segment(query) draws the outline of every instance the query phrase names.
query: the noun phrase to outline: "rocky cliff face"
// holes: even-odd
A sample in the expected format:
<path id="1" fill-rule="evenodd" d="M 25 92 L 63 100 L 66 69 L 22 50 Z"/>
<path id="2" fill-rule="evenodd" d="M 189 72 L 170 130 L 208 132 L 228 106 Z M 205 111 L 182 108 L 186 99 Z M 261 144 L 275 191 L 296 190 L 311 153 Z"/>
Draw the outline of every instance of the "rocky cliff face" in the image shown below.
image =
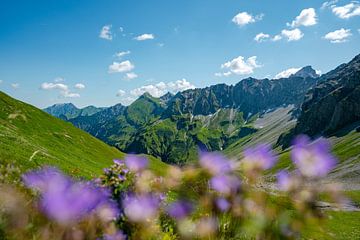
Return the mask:
<path id="1" fill-rule="evenodd" d="M 304 133 L 313 136 L 323 134 L 330 134 L 347 125 L 360 120 L 360 54 L 347 64 L 343 64 L 334 70 L 324 75 L 319 79 L 319 83 L 307 93 L 304 103 L 302 104 L 301 113 L 297 125 L 295 129 L 295 133 Z"/>
<path id="2" fill-rule="evenodd" d="M 206 115 L 211 114 L 222 108 L 234 108 L 244 113 L 244 117 L 252 114 L 261 112 L 271 108 L 275 108 L 284 105 L 293 104 L 298 105 L 302 102 L 307 91 L 316 84 L 317 79 L 312 77 L 312 72 L 308 69 L 303 69 L 298 72 L 300 76 L 294 75 L 288 78 L 279 79 L 275 80 L 248 78 L 241 81 L 234 86 L 229 86 L 224 84 L 220 84 L 201 89 L 188 90 L 177 94 L 173 98 L 169 103 L 167 110 L 163 114 L 164 118 L 174 115 L 191 113 L 193 115 Z M 310 71 L 311 74 L 305 74 L 306 71 Z M 314 73 L 315 71 L 311 68 Z"/>

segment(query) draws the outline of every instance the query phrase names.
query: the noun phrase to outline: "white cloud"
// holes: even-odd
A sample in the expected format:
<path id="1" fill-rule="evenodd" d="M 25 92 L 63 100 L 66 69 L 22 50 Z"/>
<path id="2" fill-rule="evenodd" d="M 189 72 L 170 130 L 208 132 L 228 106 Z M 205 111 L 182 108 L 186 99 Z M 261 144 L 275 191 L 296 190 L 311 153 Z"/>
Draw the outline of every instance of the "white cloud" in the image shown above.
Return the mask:
<path id="1" fill-rule="evenodd" d="M 120 89 L 120 91 L 119 89 L 116 95 L 116 96 L 121 97 L 125 96 L 126 92 L 125 91 Z"/>
<path id="2" fill-rule="evenodd" d="M 156 83 L 158 84 L 145 85 L 135 89 L 131 90 L 130 93 L 133 97 L 137 97 L 140 96 L 146 92 L 150 94 L 155 97 L 160 97 L 167 93 L 168 92 L 175 93 L 189 89 L 192 89 L 196 87 L 185 79 L 181 79 L 176 81 L 167 83 L 162 82 Z"/>
<path id="3" fill-rule="evenodd" d="M 241 12 L 237 14 L 237 15 L 233 17 L 232 22 L 233 22 L 239 26 L 244 26 L 251 23 L 262 20 L 262 19 L 264 15 L 265 14 L 261 14 L 254 17 L 254 16 L 246 12 Z"/>
<path id="4" fill-rule="evenodd" d="M 62 77 L 56 77 L 54 80 L 55 83 L 62 82 L 63 82 L 66 80 Z"/>
<path id="5" fill-rule="evenodd" d="M 59 90 L 59 92 L 60 96 L 68 98 L 71 98 L 80 97 L 80 94 L 76 93 L 74 93 L 70 91 L 68 86 L 64 84 L 60 83 L 49 83 L 45 82 L 41 84 L 40 88 L 43 90 Z"/>
<path id="6" fill-rule="evenodd" d="M 285 30 L 287 29 L 282 30 L 281 35 L 282 33 L 282 36 L 286 37 L 288 41 L 297 41 L 301 39 L 304 35 L 301 31 L 300 29 L 296 28 L 297 29 L 289 30 Z"/>
<path id="7" fill-rule="evenodd" d="M 155 38 L 156 37 L 152 34 L 143 34 L 141 35 L 140 35 L 134 38 L 134 39 L 138 41 L 151 40 Z"/>
<path id="8" fill-rule="evenodd" d="M 179 92 L 190 89 L 194 89 L 195 87 L 194 85 L 189 82 L 185 79 L 181 79 L 174 82 L 169 82 L 167 85 L 170 91 L 174 93 Z"/>
<path id="9" fill-rule="evenodd" d="M 11 86 L 12 88 L 17 89 L 18 89 L 20 85 L 17 83 L 12 83 Z"/>
<path id="10" fill-rule="evenodd" d="M 322 4 L 321 9 L 322 10 L 323 10 L 337 3 L 339 1 L 337 0 L 333 0 L 331 1 L 326 1 Z"/>
<path id="11" fill-rule="evenodd" d="M 164 47 L 166 45 L 163 43 L 158 43 L 157 45 L 160 47 Z"/>
<path id="12" fill-rule="evenodd" d="M 80 96 L 80 94 L 71 92 L 60 92 L 61 95 L 66 98 L 79 98 Z"/>
<path id="13" fill-rule="evenodd" d="M 258 34 L 257 34 L 254 39 L 254 40 L 258 42 L 262 42 L 270 38 L 270 35 L 268 34 L 262 33 L 262 32 Z"/>
<path id="14" fill-rule="evenodd" d="M 120 51 L 122 52 L 117 52 L 115 55 L 116 57 L 121 58 L 125 56 L 130 54 L 132 52 L 128 51 Z"/>
<path id="15" fill-rule="evenodd" d="M 112 40 L 113 36 L 112 38 L 111 27 L 113 26 L 109 25 L 104 25 L 106 26 L 103 26 L 100 32 L 99 37 L 103 39 L 110 40 Z"/>
<path id="16" fill-rule="evenodd" d="M 360 6 L 359 2 L 355 1 L 343 6 L 337 6 L 333 5 L 332 8 L 332 12 L 337 16 L 342 19 L 348 19 L 355 16 L 360 16 Z"/>
<path id="17" fill-rule="evenodd" d="M 136 67 L 128 60 L 121 62 L 114 62 L 109 66 L 108 71 L 110 73 L 117 73 L 128 72 L 134 69 Z"/>
<path id="18" fill-rule="evenodd" d="M 224 76 L 228 76 L 232 74 L 241 75 L 245 75 L 254 73 L 254 69 L 261 67 L 257 62 L 257 57 L 255 56 L 249 57 L 246 61 L 243 56 L 240 56 L 236 58 L 221 65 L 221 69 L 223 69 L 227 71 L 221 74 Z"/>
<path id="19" fill-rule="evenodd" d="M 302 68 L 290 68 L 288 69 L 283 71 L 275 75 L 274 79 L 287 78 L 299 71 Z"/>
<path id="20" fill-rule="evenodd" d="M 309 8 L 307 9 L 303 9 L 299 15 L 293 20 L 291 24 L 287 23 L 287 25 L 293 27 L 293 28 L 301 26 L 312 26 L 317 24 L 317 19 L 316 12 L 314 8 Z"/>
<path id="21" fill-rule="evenodd" d="M 78 84 L 75 84 L 74 88 L 75 86 L 75 88 L 80 90 L 85 88 L 85 85 L 81 83 L 76 83 Z"/>
<path id="22" fill-rule="evenodd" d="M 271 40 L 275 42 L 276 41 L 278 41 L 282 39 L 282 36 L 280 35 L 275 35 Z"/>
<path id="23" fill-rule="evenodd" d="M 60 83 L 49 83 L 46 82 L 42 83 L 40 88 L 44 90 L 49 90 L 56 89 L 64 91 L 68 91 L 69 89 L 67 85 Z"/>
<path id="24" fill-rule="evenodd" d="M 350 29 L 346 29 L 342 28 L 341 29 L 331 32 L 327 33 L 324 37 L 325 39 L 330 40 L 331 43 L 339 43 L 346 42 L 348 39 L 352 34 Z"/>
<path id="25" fill-rule="evenodd" d="M 136 78 L 139 76 L 137 74 L 133 72 L 130 72 L 125 74 L 125 79 L 127 80 L 131 80 Z"/>

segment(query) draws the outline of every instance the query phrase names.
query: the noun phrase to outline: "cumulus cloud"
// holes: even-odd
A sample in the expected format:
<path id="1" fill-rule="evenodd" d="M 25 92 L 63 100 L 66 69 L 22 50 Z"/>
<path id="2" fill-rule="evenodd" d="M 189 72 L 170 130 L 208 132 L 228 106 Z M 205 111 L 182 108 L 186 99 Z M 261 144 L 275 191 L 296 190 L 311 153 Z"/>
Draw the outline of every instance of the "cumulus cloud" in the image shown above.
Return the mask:
<path id="1" fill-rule="evenodd" d="M 287 38 L 288 41 L 297 41 L 301 39 L 304 35 L 301 31 L 300 29 L 296 28 L 297 29 L 289 30 L 285 30 L 287 29 L 282 30 L 282 32 L 281 33 L 283 37 Z"/>
<path id="2" fill-rule="evenodd" d="M 332 12 L 337 16 L 342 19 L 348 19 L 355 16 L 360 16 L 360 6 L 359 2 L 355 1 L 343 6 L 339 6 L 333 5 L 332 8 Z"/>
<path id="3" fill-rule="evenodd" d="M 120 91 L 119 89 L 116 95 L 116 96 L 121 97 L 125 96 L 126 92 L 125 91 L 120 89 Z"/>
<path id="4" fill-rule="evenodd" d="M 114 62 L 109 66 L 108 71 L 110 73 L 117 73 L 128 72 L 134 69 L 136 67 L 128 60 L 121 62 Z"/>
<path id="5" fill-rule="evenodd" d="M 274 79 L 287 78 L 299 71 L 302 68 L 290 68 L 288 69 L 283 71 L 275 75 Z"/>
<path id="6" fill-rule="evenodd" d="M 41 84 L 40 89 L 45 90 L 59 90 L 60 97 L 61 96 L 67 98 L 73 98 L 80 97 L 80 94 L 72 92 L 70 90 L 68 86 L 62 83 L 55 83 L 49 82 L 51 83 L 45 82 Z"/>
<path id="7" fill-rule="evenodd" d="M 147 92 L 148 93 L 155 97 L 160 97 L 167 93 L 167 92 L 176 93 L 180 91 L 180 92 L 188 89 L 192 89 L 196 87 L 185 79 L 181 79 L 176 81 L 167 83 L 161 82 L 160 82 L 156 84 L 145 85 L 138 88 L 136 88 L 130 91 L 130 95 L 134 97 L 138 97 Z"/>
<path id="8" fill-rule="evenodd" d="M 276 41 L 278 41 L 282 39 L 282 36 L 278 34 L 279 35 L 275 35 L 271 40 L 275 42 Z"/>
<path id="9" fill-rule="evenodd" d="M 137 74 L 133 72 L 130 72 L 125 74 L 125 79 L 127 80 L 131 80 L 136 78 L 139 76 Z"/>
<path id="10" fill-rule="evenodd" d="M 110 25 L 106 25 L 104 26 L 103 26 L 100 32 L 99 37 L 103 39 L 110 40 L 112 40 L 113 36 L 112 38 L 112 34 L 111 30 L 112 26 Z"/>
<path id="11" fill-rule="evenodd" d="M 322 10 L 326 9 L 332 6 L 338 2 L 338 0 L 333 0 L 331 1 L 326 1 L 322 4 L 321 9 Z"/>
<path id="12" fill-rule="evenodd" d="M 317 24 L 317 17 L 316 12 L 314 8 L 309 8 L 307 9 L 303 9 L 299 15 L 291 22 L 293 23 L 287 23 L 287 25 L 293 27 L 293 28 L 303 26 L 312 26 Z"/>
<path id="13" fill-rule="evenodd" d="M 18 89 L 20 85 L 18 84 L 20 83 L 12 83 L 11 86 L 13 89 Z"/>
<path id="14" fill-rule="evenodd" d="M 347 41 L 348 39 L 352 34 L 350 29 L 346 29 L 342 28 L 341 29 L 331 32 L 327 33 L 324 37 L 324 39 L 330 40 L 331 43 L 342 43 Z"/>
<path id="15" fill-rule="evenodd" d="M 140 41 L 151 40 L 155 38 L 156 37 L 152 34 L 145 33 L 147 34 L 143 34 L 138 36 L 134 38 L 135 40 Z"/>
<path id="16" fill-rule="evenodd" d="M 262 42 L 270 38 L 270 35 L 268 34 L 262 33 L 262 32 L 258 34 L 257 34 L 254 39 L 254 40 L 258 42 Z"/>
<path id="17" fill-rule="evenodd" d="M 45 82 L 41 84 L 40 88 L 44 90 L 51 90 L 55 89 L 64 91 L 68 91 L 69 89 L 67 85 L 60 83 L 49 83 Z"/>
<path id="18" fill-rule="evenodd" d="M 221 70 L 222 68 L 225 72 L 220 75 L 225 76 L 230 76 L 231 74 L 242 75 L 252 74 L 255 71 L 253 70 L 262 66 L 257 63 L 257 57 L 255 56 L 249 57 L 249 58 L 245 60 L 244 56 L 240 56 L 238 57 L 233 59 L 221 65 Z"/>
<path id="19" fill-rule="evenodd" d="M 125 56 L 130 54 L 132 52 L 128 51 L 120 51 L 122 52 L 117 52 L 115 55 L 116 57 L 121 58 Z"/>
<path id="20" fill-rule="evenodd" d="M 75 88 L 80 90 L 85 88 L 85 85 L 81 83 L 76 83 L 78 84 L 75 84 L 74 88 L 75 86 Z"/>
<path id="21" fill-rule="evenodd" d="M 246 12 L 240 12 L 235 16 L 233 17 L 232 22 L 239 26 L 244 26 L 251 23 L 255 23 L 257 21 L 261 21 L 264 15 L 265 14 L 260 14 L 256 16 L 254 16 Z"/>

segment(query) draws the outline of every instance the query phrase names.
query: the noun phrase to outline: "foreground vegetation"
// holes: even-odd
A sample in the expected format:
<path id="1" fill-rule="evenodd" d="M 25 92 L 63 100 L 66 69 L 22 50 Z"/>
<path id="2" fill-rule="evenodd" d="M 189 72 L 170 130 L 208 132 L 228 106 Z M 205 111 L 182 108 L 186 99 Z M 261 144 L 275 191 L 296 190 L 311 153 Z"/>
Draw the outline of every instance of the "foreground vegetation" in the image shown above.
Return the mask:
<path id="1" fill-rule="evenodd" d="M 278 159 L 267 144 L 244 150 L 242 162 L 234 162 L 217 153 L 200 152 L 199 166 L 181 169 L 173 166 L 166 169 L 162 178 L 149 169 L 149 163 L 146 157 L 129 155 L 123 160 L 115 160 L 112 166 L 105 169 L 103 174 L 91 182 L 79 182 L 68 177 L 56 169 L 47 167 L 24 174 L 21 181 L 5 182 L 1 185 L 2 194 L 0 198 L 1 212 L 0 227 L 3 238 L 18 239 L 204 239 L 293 239 L 310 237 L 330 239 L 334 237 L 332 219 L 350 219 L 358 215 L 347 215 L 343 213 L 328 212 L 316 207 L 318 201 L 325 197 L 336 206 L 341 206 L 345 199 L 335 185 L 307 184 L 319 181 L 335 168 L 337 160 L 329 153 L 328 144 L 324 141 L 311 142 L 305 137 L 299 137 L 291 153 L 291 158 L 297 170 L 292 173 L 284 171 L 277 172 L 276 183 L 277 188 L 272 191 L 266 191 L 263 187 L 263 174 L 274 167 Z M 352 225 L 343 226 L 344 231 L 352 230 Z M 359 236 L 355 229 L 349 236 Z M 348 194 L 358 196 L 352 192 Z"/>

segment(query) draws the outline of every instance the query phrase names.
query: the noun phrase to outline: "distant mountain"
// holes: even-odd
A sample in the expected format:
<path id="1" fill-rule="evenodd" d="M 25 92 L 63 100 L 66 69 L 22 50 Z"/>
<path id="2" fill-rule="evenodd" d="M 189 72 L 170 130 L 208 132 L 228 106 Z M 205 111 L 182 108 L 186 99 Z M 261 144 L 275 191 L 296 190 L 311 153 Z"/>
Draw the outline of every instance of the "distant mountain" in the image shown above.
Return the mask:
<path id="1" fill-rule="evenodd" d="M 321 76 L 315 72 L 317 71 L 315 71 L 311 66 L 307 66 L 305 67 L 304 67 L 294 74 L 291 76 L 295 77 L 299 77 L 306 78 L 308 77 L 313 78 L 317 78 Z"/>
<path id="2" fill-rule="evenodd" d="M 74 104 L 70 103 L 66 103 L 62 104 L 55 104 L 51 106 L 44 109 L 43 110 L 48 113 L 56 117 L 60 118 L 64 120 L 68 120 L 80 116 L 90 116 L 104 109 L 105 108 L 99 108 L 92 106 L 88 106 L 86 107 L 81 109 L 77 108 Z"/>
<path id="3" fill-rule="evenodd" d="M 313 78 L 314 69 L 306 67 L 296 74 L 288 78 L 276 79 L 277 80 L 248 78 L 241 81 L 235 85 L 218 84 L 213 86 L 200 89 L 193 89 L 178 93 L 175 96 L 169 93 L 160 98 L 154 98 L 147 92 L 126 108 L 120 104 L 100 111 L 90 116 L 79 116 L 68 120 L 73 124 L 102 140 L 126 152 L 144 153 L 159 157 L 165 162 L 181 164 L 195 158 L 199 147 L 211 150 L 222 150 L 238 139 L 255 131 L 251 124 L 259 114 L 281 106 L 292 105 L 299 107 L 304 98 L 306 92 L 316 84 L 318 78 Z"/>
<path id="4" fill-rule="evenodd" d="M 160 100 L 151 96 L 150 94 L 146 93 L 133 102 L 130 106 L 126 107 L 120 104 L 105 109 L 91 116 L 80 116 L 69 121 L 74 124 L 74 125 L 86 131 L 104 141 L 112 145 L 116 145 L 120 149 L 125 149 L 130 137 L 142 126 L 151 121 L 155 118 L 158 117 L 163 110 Z"/>
<path id="5" fill-rule="evenodd" d="M 355 122 L 360 121 L 360 54 L 347 64 L 343 64 L 326 74 L 325 74 L 319 79 L 318 84 L 307 93 L 304 102 L 301 107 L 301 112 L 296 127 L 289 133 L 285 134 L 279 139 L 279 143 L 287 145 L 292 137 L 293 136 L 302 133 L 312 136 L 327 135 L 331 134 L 344 127 Z"/>
<path id="6" fill-rule="evenodd" d="M 316 72 L 311 68 L 305 67 L 296 74 L 286 78 L 272 80 L 268 79 L 262 79 L 248 78 L 241 81 L 235 85 L 218 84 L 213 86 L 200 89 L 194 89 L 177 93 L 168 104 L 166 111 L 162 114 L 164 118 L 174 115 L 189 113 L 193 115 L 206 115 L 211 114 L 222 108 L 234 108 L 244 113 L 245 118 L 249 116 L 269 109 L 291 104 L 300 105 L 302 102 L 307 91 L 316 84 L 317 78 L 312 78 L 313 74 L 306 75 L 305 72 Z M 299 74 L 305 77 L 297 76 Z"/>

